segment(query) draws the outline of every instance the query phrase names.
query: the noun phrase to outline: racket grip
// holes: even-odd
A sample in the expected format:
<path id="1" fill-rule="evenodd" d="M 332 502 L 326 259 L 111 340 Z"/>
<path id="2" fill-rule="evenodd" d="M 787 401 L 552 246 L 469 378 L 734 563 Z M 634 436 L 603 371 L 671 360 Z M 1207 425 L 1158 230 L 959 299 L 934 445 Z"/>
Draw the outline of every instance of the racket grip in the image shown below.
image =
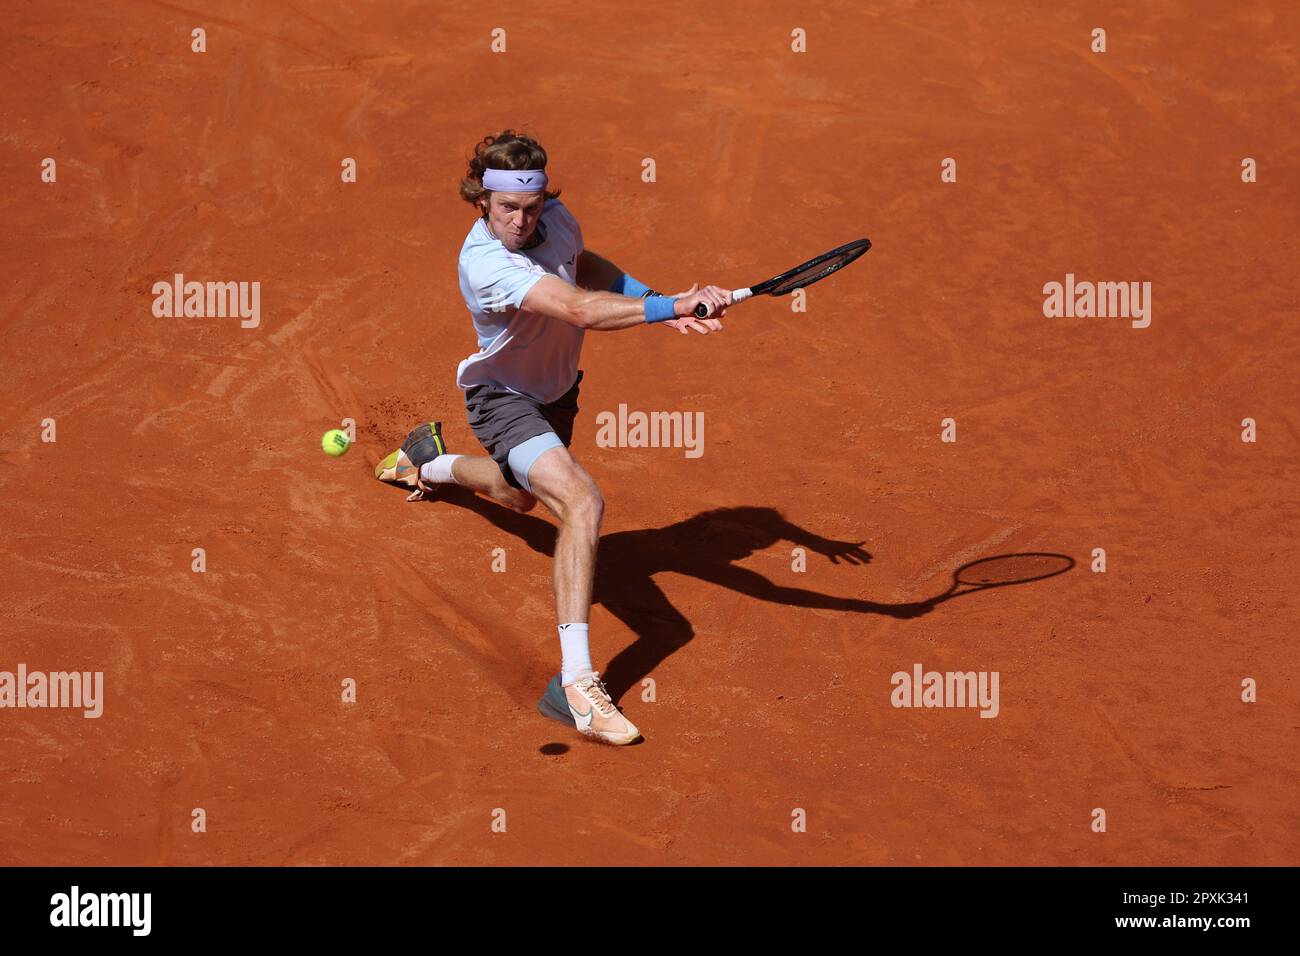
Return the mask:
<path id="1" fill-rule="evenodd" d="M 753 296 L 753 292 L 749 289 L 740 289 L 731 291 L 732 305 L 733 305 Z M 694 311 L 694 315 L 698 318 L 704 318 L 708 316 L 708 307 L 703 303 L 698 303 Z"/>

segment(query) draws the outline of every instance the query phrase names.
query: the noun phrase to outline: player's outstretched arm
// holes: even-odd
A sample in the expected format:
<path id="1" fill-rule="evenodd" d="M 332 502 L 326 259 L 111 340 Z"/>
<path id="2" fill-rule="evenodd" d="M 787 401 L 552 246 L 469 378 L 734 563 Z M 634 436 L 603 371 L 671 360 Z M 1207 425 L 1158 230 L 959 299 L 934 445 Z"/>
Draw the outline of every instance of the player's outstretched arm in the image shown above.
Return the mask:
<path id="1" fill-rule="evenodd" d="M 545 276 L 534 284 L 523 299 L 522 307 L 587 330 L 612 331 L 644 325 L 646 321 L 645 300 L 603 291 L 579 289 L 554 276 Z M 702 290 L 692 289 L 675 299 L 673 312 L 676 318 L 669 323 L 679 328 L 687 319 L 686 325 L 704 334 L 722 328 L 716 318 L 696 319 L 693 315 L 696 304 L 705 303 L 713 315 L 722 314 L 729 303 L 726 292 L 712 285 Z"/>

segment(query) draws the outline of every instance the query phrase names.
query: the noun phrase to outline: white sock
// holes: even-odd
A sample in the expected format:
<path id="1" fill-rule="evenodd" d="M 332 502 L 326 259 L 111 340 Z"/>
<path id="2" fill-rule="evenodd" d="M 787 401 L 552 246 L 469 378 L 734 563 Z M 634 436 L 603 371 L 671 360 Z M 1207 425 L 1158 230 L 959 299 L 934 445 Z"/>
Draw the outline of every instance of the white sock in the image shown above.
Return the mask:
<path id="1" fill-rule="evenodd" d="M 559 625 L 558 630 L 562 648 L 562 663 L 561 684 L 568 684 L 576 681 L 579 677 L 592 672 L 588 639 L 590 626 L 586 623 L 569 623 Z"/>
<path id="2" fill-rule="evenodd" d="M 452 465 L 455 460 L 462 456 L 458 454 L 442 454 L 421 466 L 420 471 L 420 476 L 424 481 L 432 483 L 456 483 L 452 470 Z"/>

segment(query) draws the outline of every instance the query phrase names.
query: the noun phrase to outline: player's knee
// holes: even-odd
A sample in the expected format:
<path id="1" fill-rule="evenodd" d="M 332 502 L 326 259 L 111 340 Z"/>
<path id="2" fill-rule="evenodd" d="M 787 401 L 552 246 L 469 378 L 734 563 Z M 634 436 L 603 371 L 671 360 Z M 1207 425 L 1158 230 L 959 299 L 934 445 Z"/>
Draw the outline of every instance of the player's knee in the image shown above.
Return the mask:
<path id="1" fill-rule="evenodd" d="M 549 460 L 543 455 L 528 476 L 534 494 L 548 506 L 564 524 L 584 527 L 594 531 L 599 529 L 603 516 L 605 503 L 602 494 L 592 478 L 581 467 L 559 455 Z"/>
<path id="2" fill-rule="evenodd" d="M 526 492 L 518 492 L 508 504 L 515 512 L 522 514 L 530 511 L 537 505 L 537 498 Z"/>
<path id="3" fill-rule="evenodd" d="M 558 515 L 564 523 L 595 529 L 600 526 L 604 510 L 604 500 L 599 490 L 592 481 L 584 476 L 573 476 L 571 480 L 565 483 L 562 493 L 558 495 Z"/>
<path id="4" fill-rule="evenodd" d="M 602 523 L 605 504 L 603 496 L 596 485 L 592 484 L 577 493 L 570 501 L 567 518 L 584 527 L 597 531 Z"/>

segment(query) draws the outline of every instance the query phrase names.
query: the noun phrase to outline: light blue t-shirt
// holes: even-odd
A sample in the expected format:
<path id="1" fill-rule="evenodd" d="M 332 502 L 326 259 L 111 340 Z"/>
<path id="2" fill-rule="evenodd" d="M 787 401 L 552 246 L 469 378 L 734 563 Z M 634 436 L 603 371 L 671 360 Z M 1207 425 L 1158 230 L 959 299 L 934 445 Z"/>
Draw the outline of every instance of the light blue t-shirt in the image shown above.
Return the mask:
<path id="1" fill-rule="evenodd" d="M 457 385 L 463 389 L 489 383 L 549 403 L 570 390 L 576 378 L 584 333 L 578 326 L 521 308 L 525 295 L 544 275 L 553 275 L 576 285 L 577 259 L 584 249 L 581 229 L 575 218 L 557 198 L 545 201 L 538 225 L 545 238 L 537 247 L 512 253 L 490 231 L 481 217 L 470 230 L 459 256 L 459 277 L 461 292 L 472 317 L 481 350 L 458 364 Z"/>

